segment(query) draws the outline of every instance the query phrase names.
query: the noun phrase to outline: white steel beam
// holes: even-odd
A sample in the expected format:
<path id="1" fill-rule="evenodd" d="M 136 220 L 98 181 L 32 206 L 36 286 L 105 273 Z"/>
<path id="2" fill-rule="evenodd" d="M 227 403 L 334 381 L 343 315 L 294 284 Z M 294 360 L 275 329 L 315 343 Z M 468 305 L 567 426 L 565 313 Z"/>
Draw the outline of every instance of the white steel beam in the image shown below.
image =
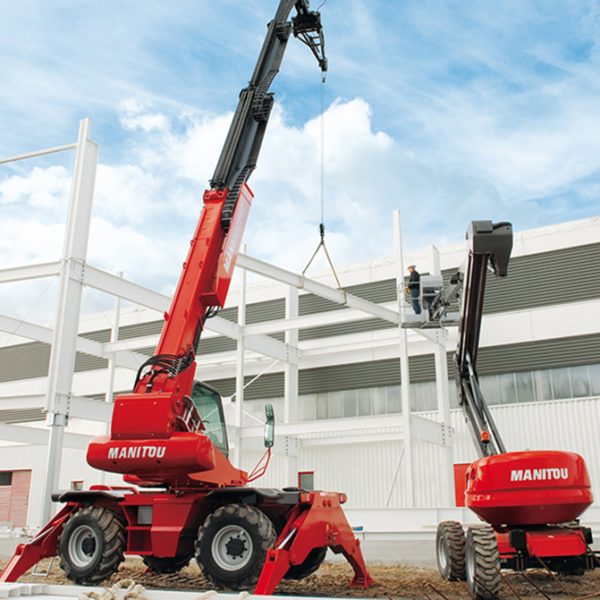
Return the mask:
<path id="1" fill-rule="evenodd" d="M 170 302 L 170 298 L 165 295 L 129 281 L 116 275 L 111 274 L 89 265 L 87 265 L 84 275 L 84 284 L 95 289 L 99 290 L 162 313 L 169 309 Z"/>
<path id="2" fill-rule="evenodd" d="M 302 445 L 326 445 L 332 443 L 347 443 L 351 440 L 399 440 L 404 439 L 406 434 L 405 421 L 401 414 L 368 417 L 340 419 L 328 419 L 313 421 L 303 421 L 292 423 L 278 423 L 276 429 L 277 436 L 286 436 L 295 438 L 302 441 Z M 451 428 L 432 420 L 416 415 L 411 415 L 412 438 L 444 447 L 449 441 L 449 432 Z M 256 438 L 263 436 L 263 430 L 261 426 L 245 427 L 241 435 L 245 438 Z"/>
<path id="3" fill-rule="evenodd" d="M 53 331 L 51 328 L 20 320 L 4 315 L 0 315 L 0 330 L 9 333 L 25 338 L 46 343 L 51 344 L 53 339 Z M 76 339 L 76 350 L 90 355 L 102 358 L 110 358 L 110 349 L 107 351 L 108 344 L 104 344 L 79 336 Z M 114 355 L 117 367 L 136 370 L 143 361 L 147 359 L 145 355 L 128 350 L 117 350 Z"/>
<path id="4" fill-rule="evenodd" d="M 351 307 L 370 315 L 390 322 L 397 325 L 400 323 L 399 314 L 395 311 L 365 300 L 339 289 L 334 288 L 302 276 L 240 253 L 237 260 L 237 266 L 251 271 L 269 278 L 295 287 L 329 300 L 338 304 Z"/>
<path id="5" fill-rule="evenodd" d="M 102 400 L 95 400 L 88 398 L 73 396 L 69 398 L 69 416 L 71 417 L 100 422 L 108 423 L 112 416 L 113 404 Z"/>
<path id="6" fill-rule="evenodd" d="M 53 147 L 48 148 L 30 152 L 12 156 L 6 158 L 0 159 L 0 164 L 4 164 L 51 154 L 71 150 L 77 147 L 76 143 L 69 144 Z"/>
<path id="7" fill-rule="evenodd" d="M 160 312 L 165 312 L 170 306 L 170 298 L 164 295 L 96 268 L 88 266 L 85 271 L 84 280 L 86 285 L 122 298 Z M 247 349 L 284 361 L 298 361 L 298 350 L 265 335 L 253 335 L 246 338 L 246 345 Z M 221 317 L 216 316 L 206 320 L 205 328 L 225 337 L 237 340 L 241 337 L 241 330 L 239 325 Z"/>
<path id="8" fill-rule="evenodd" d="M 275 433 L 279 436 L 289 436 L 303 439 L 332 436 L 342 433 L 347 434 L 351 432 L 364 433 L 368 431 L 378 436 L 378 432 L 391 430 L 402 431 L 403 427 L 403 421 L 400 415 L 387 415 L 383 416 L 362 417 L 361 419 L 351 418 L 329 419 L 297 422 L 293 423 L 277 423 Z M 259 437 L 263 435 L 263 430 L 262 426 L 244 428 L 243 437 Z"/>
<path id="9" fill-rule="evenodd" d="M 95 400 L 88 398 L 76 396 L 70 396 L 66 401 L 68 406 L 69 416 L 82 419 L 101 422 L 108 422 L 112 414 L 112 405 L 100 400 Z M 46 410 L 46 401 L 45 396 L 41 394 L 35 395 L 26 395 L 6 396 L 0 397 L 0 410 L 8 410 L 31 409 L 38 408 Z"/>
<path id="10" fill-rule="evenodd" d="M 49 431 L 46 429 L 0 423 L 0 440 L 23 444 L 29 444 L 47 446 L 49 441 Z M 65 447 L 81 449 L 86 449 L 92 436 L 70 433 L 64 433 L 63 443 Z"/>
<path id="11" fill-rule="evenodd" d="M 450 438 L 451 426 L 447 425 L 413 414 L 411 417 L 412 434 L 414 438 L 440 446 L 446 447 L 451 443 Z"/>
<path id="12" fill-rule="evenodd" d="M 149 335 L 121 340 L 106 342 L 102 344 L 104 353 L 107 354 L 119 352 L 126 350 L 154 347 L 158 344 L 160 335 L 158 334 Z"/>
<path id="13" fill-rule="evenodd" d="M 304 439 L 300 441 L 302 448 L 315 447 L 328 447 L 344 445 L 369 444 L 373 443 L 374 439 L 378 442 L 398 442 L 400 430 L 396 431 L 382 432 L 378 432 L 375 438 L 373 433 L 369 433 L 357 435 L 329 437 L 324 438 Z"/>
<path id="14" fill-rule="evenodd" d="M 26 280 L 30 280 L 49 277 L 53 276 L 57 276 L 60 272 L 61 263 L 58 261 L 45 263 L 9 268 L 0 270 L 0 283 L 5 283 Z"/>
<path id="15" fill-rule="evenodd" d="M 45 396 L 38 394 L 33 394 L 29 395 L 23 395 L 1 396 L 0 399 L 0 410 L 17 410 L 22 409 L 45 408 Z"/>
<path id="16" fill-rule="evenodd" d="M 246 332 L 248 335 L 255 334 L 265 334 L 285 331 L 298 330 L 335 324 L 343 324 L 362 320 L 372 317 L 359 310 L 342 307 L 338 310 L 335 310 L 296 317 L 288 319 L 280 319 L 251 324 L 246 326 Z M 378 306 L 389 308 L 397 303 L 386 303 Z M 390 323 L 390 329 L 395 325 Z"/>

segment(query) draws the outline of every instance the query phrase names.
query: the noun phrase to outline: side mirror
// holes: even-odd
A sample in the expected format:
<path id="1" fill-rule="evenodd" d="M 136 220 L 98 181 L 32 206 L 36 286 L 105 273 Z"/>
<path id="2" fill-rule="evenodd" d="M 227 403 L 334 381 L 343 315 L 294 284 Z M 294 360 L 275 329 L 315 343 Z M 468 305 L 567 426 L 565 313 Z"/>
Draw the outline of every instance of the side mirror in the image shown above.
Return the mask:
<path id="1" fill-rule="evenodd" d="M 265 404 L 265 414 L 266 418 L 264 436 L 264 445 L 267 449 L 273 447 L 274 443 L 274 429 L 275 427 L 274 412 L 272 404 Z"/>

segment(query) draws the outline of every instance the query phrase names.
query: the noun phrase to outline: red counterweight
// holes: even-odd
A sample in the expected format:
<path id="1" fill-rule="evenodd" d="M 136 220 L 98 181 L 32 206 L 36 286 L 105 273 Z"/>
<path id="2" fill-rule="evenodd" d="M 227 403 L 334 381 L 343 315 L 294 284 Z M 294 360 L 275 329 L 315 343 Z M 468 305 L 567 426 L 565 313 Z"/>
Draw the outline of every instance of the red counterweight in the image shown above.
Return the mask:
<path id="1" fill-rule="evenodd" d="M 578 518 L 593 502 L 590 479 L 583 458 L 575 453 L 556 451 L 527 451 L 523 452 L 509 452 L 482 458 L 471 464 L 467 471 L 466 505 L 485 521 L 494 526 L 509 524 L 516 526 L 569 522 Z"/>

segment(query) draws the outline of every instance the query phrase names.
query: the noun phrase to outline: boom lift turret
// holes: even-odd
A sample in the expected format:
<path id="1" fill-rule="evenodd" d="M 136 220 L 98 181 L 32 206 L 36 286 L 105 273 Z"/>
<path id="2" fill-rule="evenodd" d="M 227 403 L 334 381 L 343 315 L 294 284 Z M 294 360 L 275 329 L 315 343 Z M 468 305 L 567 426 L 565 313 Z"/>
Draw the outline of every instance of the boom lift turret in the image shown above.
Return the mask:
<path id="1" fill-rule="evenodd" d="M 221 398 L 216 390 L 194 380 L 197 348 L 205 321 L 224 305 L 253 196 L 247 183 L 256 163 L 274 99 L 269 89 L 279 70 L 288 40 L 292 33 L 308 46 L 324 72 L 327 68 L 320 14 L 309 9 L 309 0 L 280 0 L 274 20 L 269 23 L 266 37 L 249 84 L 243 90 L 210 185 L 204 196 L 204 206 L 154 355 L 138 370 L 133 392 L 116 397 L 109 435 L 91 441 L 86 457 L 91 467 L 122 474 L 130 487 L 93 486 L 88 490 L 57 493 L 52 499 L 66 504 L 29 544 L 21 545 L 2 573 L 0 581 L 13 581 L 44 557 L 59 555 L 62 569 L 73 582 L 89 585 L 99 583 L 114 573 L 126 554 L 141 555 L 150 571 L 172 574 L 188 564 L 193 555 L 206 577 L 217 586 L 243 590 L 258 582 L 255 594 L 271 594 L 282 578 L 303 578 L 318 569 L 328 548 L 345 555 L 356 573 L 351 585 L 368 587 L 371 583 L 360 548 L 340 506 L 346 501 L 345 494 L 295 489 L 276 490 L 251 487 L 247 484 L 265 472 L 265 462 L 250 475 L 230 464 Z M 273 413 L 267 409 L 266 463 L 273 443 Z M 287 20 L 294 7 L 297 16 Z"/>
<path id="2" fill-rule="evenodd" d="M 490 221 L 473 221 L 467 233 L 469 252 L 464 272 L 456 274 L 452 287 L 445 293 L 448 298 L 462 292 L 458 340 L 455 358 L 455 374 L 459 403 L 463 410 L 480 458 L 469 466 L 466 473 L 465 504 L 488 525 L 469 527 L 465 536 L 462 525 L 453 521 L 442 522 L 438 527 L 436 545 L 438 566 L 442 576 L 449 580 L 465 579 L 475 600 L 497 600 L 501 581 L 501 567 L 522 571 L 529 568 L 544 568 L 562 573 L 579 574 L 600 564 L 596 555 L 590 549 L 592 538 L 591 529 L 580 526 L 577 519 L 592 502 L 591 484 L 583 458 L 575 453 L 556 451 L 535 451 L 507 452 L 479 385 L 477 360 L 487 274 L 490 270 L 498 277 L 506 277 L 512 246 L 512 226 L 508 223 L 494 224 Z M 447 306 L 449 302 L 440 302 L 439 306 Z"/>

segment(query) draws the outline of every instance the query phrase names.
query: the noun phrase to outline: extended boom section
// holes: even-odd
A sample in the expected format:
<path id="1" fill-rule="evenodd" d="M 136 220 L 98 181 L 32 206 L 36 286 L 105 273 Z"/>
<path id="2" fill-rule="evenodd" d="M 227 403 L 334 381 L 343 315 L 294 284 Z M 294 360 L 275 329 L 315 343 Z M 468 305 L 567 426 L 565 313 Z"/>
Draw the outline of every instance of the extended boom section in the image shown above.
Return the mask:
<path id="1" fill-rule="evenodd" d="M 467 234 L 469 245 L 469 251 L 462 281 L 463 292 L 457 349 L 455 356 L 456 378 L 459 402 L 466 414 L 474 441 L 482 456 L 486 456 L 506 451 L 503 443 L 480 389 L 477 372 L 477 358 L 483 311 L 485 288 L 488 268 L 498 277 L 506 277 L 513 242 L 512 227 L 509 223 L 494 224 L 490 221 L 473 221 Z"/>

